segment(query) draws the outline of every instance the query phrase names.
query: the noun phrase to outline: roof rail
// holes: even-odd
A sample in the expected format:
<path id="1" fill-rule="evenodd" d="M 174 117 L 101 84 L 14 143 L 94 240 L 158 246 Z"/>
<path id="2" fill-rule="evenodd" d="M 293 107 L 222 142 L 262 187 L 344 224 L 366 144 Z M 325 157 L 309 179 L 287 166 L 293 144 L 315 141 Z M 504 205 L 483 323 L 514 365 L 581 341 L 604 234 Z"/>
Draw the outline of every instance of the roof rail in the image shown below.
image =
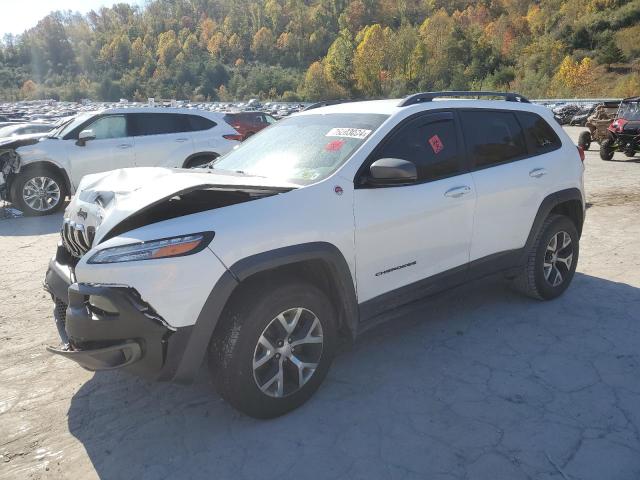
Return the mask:
<path id="1" fill-rule="evenodd" d="M 339 99 L 335 100 L 321 101 L 312 104 L 303 109 L 305 111 L 323 107 L 328 106 L 335 105 L 339 104 L 353 101 L 354 100 L 344 99 Z"/>
<path id="2" fill-rule="evenodd" d="M 482 96 L 489 97 L 503 97 L 506 101 L 526 103 L 530 103 L 530 101 L 525 97 L 517 93 L 507 92 L 475 91 L 443 91 L 441 92 L 423 92 L 410 95 L 402 100 L 398 105 L 400 107 L 408 106 L 425 102 L 429 102 L 436 98 L 445 97 L 478 97 Z"/>

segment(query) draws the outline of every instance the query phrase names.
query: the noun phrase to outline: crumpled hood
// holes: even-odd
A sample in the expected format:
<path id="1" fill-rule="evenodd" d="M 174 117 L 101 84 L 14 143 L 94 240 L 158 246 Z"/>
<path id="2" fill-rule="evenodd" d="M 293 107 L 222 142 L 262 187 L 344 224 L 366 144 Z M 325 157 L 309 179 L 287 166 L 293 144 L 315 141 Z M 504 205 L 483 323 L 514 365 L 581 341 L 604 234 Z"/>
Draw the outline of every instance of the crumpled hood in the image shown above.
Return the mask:
<path id="1" fill-rule="evenodd" d="M 29 134 L 17 135 L 9 137 L 0 138 L 0 149 L 9 149 L 7 148 L 15 149 L 20 147 L 34 144 L 38 143 L 39 139 L 44 137 L 47 133 L 36 133 L 34 134 Z"/>
<path id="2" fill-rule="evenodd" d="M 85 176 L 80 183 L 76 193 L 65 211 L 65 222 L 95 229 L 94 245 L 98 243 L 111 229 L 130 216 L 144 208 L 163 200 L 185 192 L 203 188 L 221 187 L 237 190 L 257 190 L 288 191 L 300 186 L 294 184 L 261 177 L 256 177 L 211 169 L 183 169 L 152 167 L 139 167 L 122 169 Z"/>

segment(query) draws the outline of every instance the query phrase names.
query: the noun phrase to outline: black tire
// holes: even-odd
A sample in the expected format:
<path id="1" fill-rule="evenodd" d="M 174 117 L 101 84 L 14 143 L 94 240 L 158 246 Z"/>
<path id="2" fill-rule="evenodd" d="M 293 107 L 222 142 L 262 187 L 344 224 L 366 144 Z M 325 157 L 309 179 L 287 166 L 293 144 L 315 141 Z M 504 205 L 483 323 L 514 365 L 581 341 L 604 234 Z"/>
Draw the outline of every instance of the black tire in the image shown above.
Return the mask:
<path id="1" fill-rule="evenodd" d="M 63 208 L 66 197 L 68 193 L 65 181 L 59 173 L 52 168 L 40 167 L 35 168 L 28 168 L 22 171 L 14 178 L 11 188 L 11 198 L 15 206 L 27 216 L 37 216 L 48 215 L 56 212 Z M 36 208 L 33 208 L 25 199 L 25 186 L 29 184 L 33 181 L 37 182 L 41 178 L 46 178 L 56 186 L 59 192 L 57 201 L 52 201 L 48 200 L 36 203 Z"/>
<path id="2" fill-rule="evenodd" d="M 579 236 L 575 224 L 567 217 L 563 215 L 550 215 L 544 222 L 534 241 L 532 246 L 527 254 L 526 262 L 523 272 L 514 281 L 516 288 L 525 295 L 541 300 L 551 300 L 562 294 L 568 287 L 575 273 L 579 255 Z M 552 283 L 553 269 L 548 280 L 544 264 L 549 264 L 549 256 L 548 246 L 555 236 L 563 233 L 568 234 L 571 241 L 571 248 L 572 259 L 569 269 L 563 261 L 557 267 L 562 275 L 562 282 L 555 286 Z"/>
<path id="3" fill-rule="evenodd" d="M 324 380 L 334 356 L 337 343 L 337 331 L 335 311 L 326 295 L 318 288 L 308 283 L 291 281 L 271 288 L 267 283 L 248 287 L 227 306 L 210 344 L 208 355 L 209 370 L 213 382 L 221 396 L 236 409 L 250 416 L 263 419 L 277 417 L 297 408 L 309 399 Z M 291 388 L 280 397 L 273 396 L 262 391 L 258 385 L 257 374 L 254 374 L 254 356 L 258 351 L 258 341 L 275 319 L 283 312 L 299 308 L 313 313 L 321 323 L 321 334 L 322 342 L 317 366 L 300 389 Z M 283 370 L 291 374 L 294 364 L 284 355 L 277 354 L 267 362 L 274 362 L 265 367 L 278 369 L 278 365 L 284 365 Z M 277 342 L 272 344 L 277 347 Z"/>
<path id="4" fill-rule="evenodd" d="M 635 155 L 635 150 L 631 149 L 628 149 L 624 151 L 625 156 L 629 158 L 633 158 Z"/>
<path id="5" fill-rule="evenodd" d="M 601 142 L 600 147 L 600 158 L 605 161 L 609 161 L 612 160 L 615 152 L 612 145 L 612 140 L 606 139 Z"/>
<path id="6" fill-rule="evenodd" d="M 205 154 L 203 155 L 199 155 L 190 159 L 185 162 L 184 168 L 196 168 L 205 165 L 213 160 L 219 156 L 215 154 Z"/>
<path id="7" fill-rule="evenodd" d="M 582 147 L 585 151 L 589 150 L 591 143 L 592 139 L 591 138 L 591 133 L 588 131 L 584 131 L 580 133 L 578 140 L 578 146 Z"/>

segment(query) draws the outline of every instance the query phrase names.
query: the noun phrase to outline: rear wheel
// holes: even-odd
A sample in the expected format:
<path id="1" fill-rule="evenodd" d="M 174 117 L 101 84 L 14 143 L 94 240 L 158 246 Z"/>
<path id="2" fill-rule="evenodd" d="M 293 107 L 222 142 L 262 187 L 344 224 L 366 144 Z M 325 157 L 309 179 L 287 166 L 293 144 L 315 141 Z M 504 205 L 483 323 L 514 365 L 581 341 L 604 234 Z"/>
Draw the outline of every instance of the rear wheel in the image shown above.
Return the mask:
<path id="1" fill-rule="evenodd" d="M 608 161 L 612 160 L 615 152 L 613 147 L 613 143 L 611 139 L 606 139 L 601 142 L 600 147 L 600 158 L 603 160 Z"/>
<path id="2" fill-rule="evenodd" d="M 200 167 L 216 159 L 219 156 L 215 154 L 204 154 L 193 157 L 185 162 L 184 168 L 195 168 Z"/>
<path id="3" fill-rule="evenodd" d="M 313 285 L 299 282 L 292 282 L 271 288 L 266 285 L 247 289 L 227 308 L 210 344 L 208 359 L 212 379 L 222 397 L 237 409 L 248 415 L 258 418 L 273 418 L 291 411 L 304 403 L 318 388 L 326 375 L 334 355 L 337 339 L 335 313 L 330 301 L 323 292 Z"/>
<path id="4" fill-rule="evenodd" d="M 543 224 L 527 255 L 524 271 L 515 280 L 516 287 L 523 293 L 531 297 L 543 300 L 548 300 L 558 297 L 567 289 L 573 278 L 577 264 L 579 253 L 579 236 L 575 225 L 568 217 L 561 215 L 550 215 Z"/>
<path id="5" fill-rule="evenodd" d="M 582 147 L 584 149 L 583 150 L 587 151 L 590 147 L 592 139 L 591 138 L 591 133 L 588 131 L 584 131 L 580 133 L 578 140 L 578 146 Z"/>
<path id="6" fill-rule="evenodd" d="M 30 168 L 19 173 L 13 182 L 12 189 L 12 199 L 17 208 L 23 212 L 26 216 L 38 216 L 51 214 L 59 210 L 63 207 L 67 192 L 66 185 L 60 174 L 49 168 Z"/>

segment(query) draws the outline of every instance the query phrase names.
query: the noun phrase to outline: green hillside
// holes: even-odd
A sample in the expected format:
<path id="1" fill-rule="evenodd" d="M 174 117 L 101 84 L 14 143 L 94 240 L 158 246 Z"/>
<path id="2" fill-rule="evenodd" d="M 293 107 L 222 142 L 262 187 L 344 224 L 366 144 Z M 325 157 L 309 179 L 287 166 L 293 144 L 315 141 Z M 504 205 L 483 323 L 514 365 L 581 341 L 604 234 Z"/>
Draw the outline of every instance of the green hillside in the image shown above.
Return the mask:
<path id="1" fill-rule="evenodd" d="M 640 94 L 640 0 L 445 0 L 152 0 L 142 9 L 121 3 L 84 16 L 62 11 L 47 16 L 34 28 L 17 37 L 6 37 L 0 45 L 0 100 L 40 98 L 115 100 L 120 98 L 143 99 L 150 97 L 202 100 L 226 100 L 254 97 L 289 100 L 351 97 L 356 98 L 398 96 L 417 90 L 494 88 L 515 90 L 532 97 L 617 96 Z"/>

